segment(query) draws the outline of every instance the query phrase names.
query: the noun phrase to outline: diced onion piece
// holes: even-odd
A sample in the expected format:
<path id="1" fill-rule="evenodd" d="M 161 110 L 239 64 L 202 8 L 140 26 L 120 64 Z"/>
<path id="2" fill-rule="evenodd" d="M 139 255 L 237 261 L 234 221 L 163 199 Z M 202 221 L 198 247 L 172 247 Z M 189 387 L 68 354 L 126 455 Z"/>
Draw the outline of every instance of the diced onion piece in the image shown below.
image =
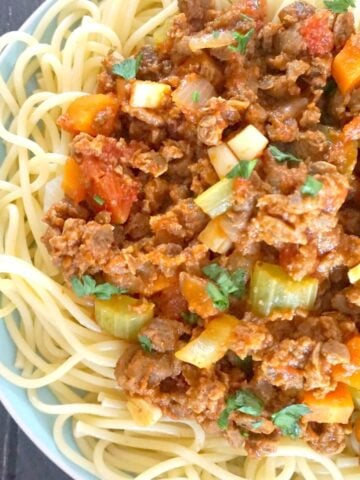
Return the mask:
<path id="1" fill-rule="evenodd" d="M 299 308 L 306 310 L 310 310 L 313 306 L 316 299 L 318 288 L 318 279 L 306 278 L 300 281 L 295 281 L 288 275 L 279 266 L 267 263 L 257 262 L 254 268 L 251 279 L 250 288 L 250 303 L 255 314 L 262 316 L 267 316 L 276 311 L 294 311 Z"/>
<path id="2" fill-rule="evenodd" d="M 208 368 L 222 358 L 230 347 L 233 340 L 233 334 L 236 327 L 240 323 L 238 319 L 231 315 L 223 314 L 216 317 L 210 321 L 200 336 L 191 341 L 184 347 L 174 354 L 180 360 L 192 364 L 199 368 Z"/>
<path id="3" fill-rule="evenodd" d="M 196 74 L 189 74 L 181 81 L 179 87 L 173 92 L 172 97 L 174 102 L 182 112 L 187 113 L 185 112 L 197 110 L 205 105 L 210 98 L 216 96 L 216 91 L 210 82 L 204 78 Z"/>
<path id="4" fill-rule="evenodd" d="M 62 188 L 63 176 L 58 176 L 46 183 L 44 190 L 43 207 L 44 212 L 47 212 L 53 204 L 60 202 L 64 196 L 64 192 Z"/>
<path id="5" fill-rule="evenodd" d="M 154 304 L 144 300 L 140 300 L 126 295 L 113 296 L 110 300 L 105 300 L 95 299 L 95 318 L 100 327 L 105 331 L 118 338 L 129 341 L 135 341 L 141 328 L 153 318 Z"/>
<path id="6" fill-rule="evenodd" d="M 221 216 L 211 220 L 202 232 L 198 236 L 199 241 L 206 245 L 210 250 L 216 253 L 222 254 L 226 254 L 230 250 L 232 243 L 222 228 L 220 222 Z"/>
<path id="7" fill-rule="evenodd" d="M 354 284 L 358 282 L 360 279 L 360 264 L 352 268 L 348 271 L 348 276 L 350 283 Z"/>
<path id="8" fill-rule="evenodd" d="M 238 159 L 230 149 L 224 142 L 218 145 L 208 149 L 208 153 L 210 161 L 219 177 L 222 178 L 226 176 L 238 163 Z"/>
<path id="9" fill-rule="evenodd" d="M 229 31 L 219 31 L 215 32 L 202 34 L 198 36 L 191 36 L 189 43 L 189 48 L 194 52 L 202 49 L 211 48 L 219 48 L 228 46 L 234 43 L 234 39 L 233 34 Z"/>
<path id="10" fill-rule="evenodd" d="M 162 412 L 160 408 L 141 398 L 131 398 L 127 403 L 127 408 L 133 419 L 135 423 L 139 426 L 147 427 L 155 425 L 162 417 Z"/>
<path id="11" fill-rule="evenodd" d="M 180 289 L 183 296 L 186 300 L 188 302 L 189 310 L 204 318 L 216 315 L 220 312 L 214 305 L 212 300 L 207 292 L 208 281 L 195 275 L 191 275 L 185 272 L 181 272 L 179 276 Z"/>
<path id="12" fill-rule="evenodd" d="M 171 87 L 166 84 L 156 82 L 136 80 L 132 85 L 132 88 L 130 100 L 130 106 L 136 108 L 146 108 L 153 109 L 161 107 L 166 101 L 171 92 Z"/>
<path id="13" fill-rule="evenodd" d="M 236 134 L 233 138 L 228 141 L 228 145 L 235 154 L 239 160 L 251 160 L 261 155 L 268 143 L 268 140 L 258 129 L 251 125 L 249 125 L 240 132 Z"/>
<path id="14" fill-rule="evenodd" d="M 195 199 L 195 203 L 207 214 L 212 218 L 214 218 L 224 213 L 231 207 L 233 200 L 233 179 L 224 178 L 218 182 L 205 191 L 201 194 Z"/>

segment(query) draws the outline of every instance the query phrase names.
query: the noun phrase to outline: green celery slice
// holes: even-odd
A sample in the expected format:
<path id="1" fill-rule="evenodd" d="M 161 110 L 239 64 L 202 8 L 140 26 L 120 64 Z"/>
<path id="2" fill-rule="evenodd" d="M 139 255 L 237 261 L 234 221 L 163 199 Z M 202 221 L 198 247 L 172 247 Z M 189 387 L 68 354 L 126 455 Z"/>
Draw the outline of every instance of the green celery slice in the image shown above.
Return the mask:
<path id="1" fill-rule="evenodd" d="M 306 310 L 310 310 L 313 306 L 317 297 L 318 285 L 318 279 L 306 278 L 300 281 L 296 281 L 286 274 L 282 268 L 276 265 L 261 262 L 257 262 L 253 270 L 250 285 L 250 302 L 254 313 L 261 316 L 267 316 L 276 311 L 294 311 L 300 308 Z"/>
<path id="2" fill-rule="evenodd" d="M 153 318 L 154 305 L 144 300 L 140 300 L 126 295 L 113 296 L 110 300 L 102 300 L 96 299 L 95 304 L 95 319 L 101 328 L 108 333 L 118 338 L 129 341 L 136 341 L 140 329 Z"/>
<path id="3" fill-rule="evenodd" d="M 224 178 L 213 185 L 201 194 L 195 199 L 195 203 L 207 214 L 212 218 L 214 218 L 226 212 L 231 206 L 233 202 L 233 179 Z"/>

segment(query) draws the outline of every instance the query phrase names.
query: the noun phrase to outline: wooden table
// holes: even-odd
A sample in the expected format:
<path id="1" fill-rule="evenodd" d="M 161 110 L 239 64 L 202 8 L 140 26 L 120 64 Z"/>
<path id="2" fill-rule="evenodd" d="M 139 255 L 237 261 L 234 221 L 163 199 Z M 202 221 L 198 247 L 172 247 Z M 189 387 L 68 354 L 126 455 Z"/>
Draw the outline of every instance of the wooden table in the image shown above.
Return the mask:
<path id="1" fill-rule="evenodd" d="M 22 431 L 18 429 L 17 425 L 13 422 L 0 403 L 0 480 L 69 480 L 69 477 L 61 471 L 45 456 L 32 443 Z M 0 0 L 0 35 L 8 31 L 18 29 L 20 26 L 42 2 L 42 0 Z"/>

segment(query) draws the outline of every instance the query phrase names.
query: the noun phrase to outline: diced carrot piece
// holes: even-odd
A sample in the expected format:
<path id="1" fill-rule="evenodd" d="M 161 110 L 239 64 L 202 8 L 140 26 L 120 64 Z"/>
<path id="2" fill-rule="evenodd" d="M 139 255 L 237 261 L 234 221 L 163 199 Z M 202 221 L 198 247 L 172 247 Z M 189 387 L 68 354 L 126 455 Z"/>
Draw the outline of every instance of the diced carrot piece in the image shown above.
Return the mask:
<path id="1" fill-rule="evenodd" d="M 64 115 L 60 116 L 58 120 L 58 125 L 63 129 L 74 134 L 81 132 L 87 133 L 93 136 L 100 134 L 107 136 L 111 134 L 114 128 L 117 113 L 119 107 L 117 99 L 113 95 L 97 94 L 80 97 L 72 102 Z"/>
<path id="2" fill-rule="evenodd" d="M 311 409 L 311 413 L 305 414 L 304 419 L 310 422 L 325 423 L 336 423 L 347 424 L 354 409 L 354 405 L 351 393 L 349 387 L 343 383 L 339 383 L 334 391 L 329 393 L 325 397 L 320 399 L 315 397 L 312 392 L 305 392 L 303 403 Z"/>
<path id="3" fill-rule="evenodd" d="M 338 365 L 334 366 L 332 372 L 333 376 L 337 381 L 342 382 L 356 389 L 360 389 L 360 336 L 355 336 L 346 343 L 347 347 L 349 351 L 350 357 L 350 365 Z"/>
<path id="4" fill-rule="evenodd" d="M 86 191 L 81 179 L 82 179 L 81 169 L 79 165 L 73 158 L 69 158 L 65 164 L 64 169 L 64 175 L 62 185 L 65 194 L 72 200 L 76 203 L 80 203 L 81 201 L 85 200 L 86 196 Z"/>
<path id="5" fill-rule="evenodd" d="M 218 314 L 219 310 L 214 305 L 212 300 L 206 290 L 208 283 L 208 281 L 199 277 L 182 272 L 179 277 L 181 293 L 187 301 L 189 306 L 189 310 L 196 313 L 201 317 L 206 318 Z"/>
<path id="6" fill-rule="evenodd" d="M 353 34 L 347 41 L 343 49 L 335 56 L 332 66 L 332 74 L 342 94 L 344 95 L 359 85 L 360 81 L 360 34 Z"/>

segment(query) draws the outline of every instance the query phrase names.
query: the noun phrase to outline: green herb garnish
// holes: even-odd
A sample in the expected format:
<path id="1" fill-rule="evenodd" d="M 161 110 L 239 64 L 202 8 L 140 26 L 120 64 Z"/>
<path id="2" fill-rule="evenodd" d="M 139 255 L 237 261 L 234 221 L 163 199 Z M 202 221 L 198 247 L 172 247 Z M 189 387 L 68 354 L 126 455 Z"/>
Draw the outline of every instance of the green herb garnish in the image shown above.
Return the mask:
<path id="1" fill-rule="evenodd" d="M 198 325 L 200 320 L 201 320 L 201 317 L 195 313 L 188 311 L 190 312 L 183 312 L 181 315 L 185 322 L 192 326 L 197 325 Z"/>
<path id="2" fill-rule="evenodd" d="M 228 47 L 231 51 L 238 52 L 242 54 L 245 54 L 248 43 L 255 31 L 255 29 L 251 29 L 245 34 L 241 34 L 238 32 L 232 32 L 232 34 L 235 41 L 236 39 L 237 45 L 235 46 L 232 45 Z"/>
<path id="3" fill-rule="evenodd" d="M 200 100 L 200 92 L 196 90 L 196 91 L 193 92 L 191 98 L 192 98 L 192 102 L 194 103 L 198 103 Z"/>
<path id="4" fill-rule="evenodd" d="M 227 310 L 229 307 L 229 299 L 227 295 L 222 292 L 221 291 L 217 286 L 212 283 L 209 282 L 207 285 L 206 290 L 212 301 L 215 307 L 222 311 Z"/>
<path id="5" fill-rule="evenodd" d="M 233 395 L 227 399 L 225 408 L 222 412 L 218 420 L 218 426 L 222 429 L 226 429 L 228 425 L 229 417 L 232 412 L 237 411 L 253 416 L 258 416 L 262 413 L 264 406 L 263 401 L 253 393 L 247 390 L 239 390 Z"/>
<path id="6" fill-rule="evenodd" d="M 148 336 L 144 335 L 140 335 L 139 337 L 138 335 L 138 339 L 141 347 L 145 352 L 150 353 L 153 351 L 153 345 L 151 340 Z"/>
<path id="7" fill-rule="evenodd" d="M 245 178 L 243 179 L 248 179 L 251 175 L 258 161 L 257 159 L 256 159 L 248 161 L 249 160 L 243 160 L 239 161 L 239 163 L 233 167 L 231 171 L 226 175 L 227 178 L 232 179 L 238 177 Z"/>
<path id="8" fill-rule="evenodd" d="M 105 201 L 105 200 L 98 195 L 94 195 L 93 199 L 95 203 L 96 203 L 101 206 L 104 205 Z"/>
<path id="9" fill-rule="evenodd" d="M 326 8 L 334 12 L 335 13 L 342 13 L 347 11 L 349 7 L 355 7 L 355 0 L 324 0 L 324 5 L 325 3 Z"/>
<path id="10" fill-rule="evenodd" d="M 130 58 L 126 59 L 120 63 L 114 64 L 112 68 L 112 73 L 121 77 L 127 80 L 134 79 L 140 66 L 142 59 L 142 53 L 135 58 Z"/>
<path id="11" fill-rule="evenodd" d="M 212 33 L 212 35 L 214 39 L 218 39 L 220 37 L 220 33 L 222 33 L 218 30 L 214 30 Z"/>
<path id="12" fill-rule="evenodd" d="M 306 405 L 302 404 L 295 404 L 284 408 L 281 410 L 273 414 L 271 418 L 273 422 L 281 431 L 283 435 L 294 438 L 298 438 L 301 432 L 298 422 L 302 416 L 312 411 Z"/>
<path id="13" fill-rule="evenodd" d="M 300 190 L 303 195 L 315 196 L 319 193 L 323 186 L 323 182 L 319 181 L 312 176 L 308 175 L 305 182 L 302 186 Z"/>
<path id="14" fill-rule="evenodd" d="M 280 163 L 288 161 L 297 162 L 297 163 L 301 161 L 300 159 L 289 153 L 285 152 L 282 151 L 275 146 L 271 145 L 268 149 L 269 151 L 276 161 Z"/>
<path id="15" fill-rule="evenodd" d="M 233 295 L 238 298 L 242 298 L 245 292 L 246 276 L 246 271 L 243 269 L 239 269 L 231 273 L 226 269 L 215 263 L 206 266 L 202 269 L 203 273 L 209 278 L 215 282 L 220 289 L 222 293 L 226 295 L 226 296 Z"/>
<path id="16" fill-rule="evenodd" d="M 93 295 L 100 299 L 105 300 L 109 300 L 112 295 L 126 293 L 125 289 L 115 286 L 109 283 L 97 284 L 95 279 L 88 275 L 86 275 L 81 278 L 73 277 L 71 280 L 72 289 L 78 297 L 81 297 Z"/>

